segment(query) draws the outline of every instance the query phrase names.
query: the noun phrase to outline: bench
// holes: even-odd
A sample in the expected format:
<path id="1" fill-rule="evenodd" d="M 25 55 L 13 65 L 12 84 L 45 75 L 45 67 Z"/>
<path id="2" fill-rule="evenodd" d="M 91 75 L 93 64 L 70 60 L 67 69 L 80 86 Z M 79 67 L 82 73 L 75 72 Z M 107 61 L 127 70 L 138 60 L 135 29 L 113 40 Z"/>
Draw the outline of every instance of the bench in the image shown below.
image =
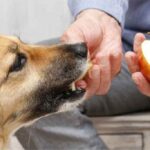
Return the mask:
<path id="1" fill-rule="evenodd" d="M 100 137 L 106 145 L 110 150 L 150 150 L 150 113 L 138 113 L 140 114 L 136 114 L 110 117 L 101 117 L 91 118 L 94 125 L 97 130 Z"/>

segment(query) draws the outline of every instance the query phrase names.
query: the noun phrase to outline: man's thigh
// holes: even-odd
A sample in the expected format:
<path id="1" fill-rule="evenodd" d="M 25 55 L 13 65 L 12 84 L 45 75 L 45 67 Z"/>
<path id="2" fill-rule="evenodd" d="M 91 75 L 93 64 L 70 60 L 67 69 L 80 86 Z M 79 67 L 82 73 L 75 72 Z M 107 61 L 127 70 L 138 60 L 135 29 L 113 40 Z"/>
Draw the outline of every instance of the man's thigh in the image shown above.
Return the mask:
<path id="1" fill-rule="evenodd" d="M 17 136 L 20 142 L 25 149 L 26 150 L 107 150 L 107 149 L 97 134 L 90 120 L 85 116 L 80 113 L 78 109 L 72 111 L 53 115 L 43 118 L 38 121 L 30 127 L 26 128 L 23 128 L 16 133 Z"/>
<path id="2" fill-rule="evenodd" d="M 131 75 L 129 72 L 125 59 L 123 57 L 121 71 L 118 75 L 118 76 L 113 79 L 111 87 L 107 95 L 101 96 L 95 96 L 91 98 L 92 99 L 86 101 L 82 107 L 82 109 L 83 113 L 89 116 L 96 116 L 119 115 L 129 113 L 137 112 L 142 111 L 146 111 L 150 110 L 150 98 L 140 93 L 135 84 L 132 80 Z M 124 42 L 123 44 L 124 50 L 128 51 L 133 49 L 132 47 Z"/>

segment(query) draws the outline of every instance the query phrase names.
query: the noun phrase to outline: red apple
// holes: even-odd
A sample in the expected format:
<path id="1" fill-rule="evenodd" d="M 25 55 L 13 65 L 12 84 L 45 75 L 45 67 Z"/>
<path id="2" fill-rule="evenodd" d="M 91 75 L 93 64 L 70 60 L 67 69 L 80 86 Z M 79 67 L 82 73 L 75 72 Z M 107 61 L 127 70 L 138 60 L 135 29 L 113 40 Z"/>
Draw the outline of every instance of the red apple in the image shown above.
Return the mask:
<path id="1" fill-rule="evenodd" d="M 141 44 L 141 48 L 138 53 L 138 58 L 139 62 L 140 70 L 147 80 L 150 82 L 150 40 L 146 40 Z"/>

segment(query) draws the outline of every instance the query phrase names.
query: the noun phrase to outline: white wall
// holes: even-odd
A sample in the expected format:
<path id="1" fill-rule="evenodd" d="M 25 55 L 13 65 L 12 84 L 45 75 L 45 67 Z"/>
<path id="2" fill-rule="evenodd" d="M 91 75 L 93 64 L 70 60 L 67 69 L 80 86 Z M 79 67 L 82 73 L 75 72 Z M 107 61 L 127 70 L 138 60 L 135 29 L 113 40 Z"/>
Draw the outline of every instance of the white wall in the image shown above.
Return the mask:
<path id="1" fill-rule="evenodd" d="M 67 0 L 52 0 L 53 2 L 53 4 L 56 9 L 57 10 L 58 7 L 58 11 L 56 11 L 54 10 L 53 10 L 56 17 L 54 17 L 54 15 L 51 16 L 53 20 L 54 18 L 54 22 L 56 22 L 57 26 L 55 27 L 59 30 L 56 32 L 55 33 L 53 29 L 52 34 L 53 37 L 56 36 L 60 35 L 64 30 L 65 29 L 67 28 L 71 21 L 72 20 L 70 12 L 67 4 Z"/>
<path id="2" fill-rule="evenodd" d="M 0 0 L 1 7 L 0 10 L 0 34 L 4 34 L 11 35 L 19 36 L 24 42 L 30 43 L 34 43 L 43 40 L 47 39 L 61 36 L 61 35 L 68 26 L 70 23 L 71 17 L 67 4 L 67 0 L 12 0 Z"/>
<path id="3" fill-rule="evenodd" d="M 50 17 L 51 19 L 52 24 L 51 27 L 51 37 L 56 37 L 60 36 L 63 32 L 65 28 L 66 29 L 70 23 L 72 19 L 71 16 L 69 9 L 67 5 L 67 0 L 48 0 L 51 1 L 51 5 L 50 8 L 52 12 Z"/>

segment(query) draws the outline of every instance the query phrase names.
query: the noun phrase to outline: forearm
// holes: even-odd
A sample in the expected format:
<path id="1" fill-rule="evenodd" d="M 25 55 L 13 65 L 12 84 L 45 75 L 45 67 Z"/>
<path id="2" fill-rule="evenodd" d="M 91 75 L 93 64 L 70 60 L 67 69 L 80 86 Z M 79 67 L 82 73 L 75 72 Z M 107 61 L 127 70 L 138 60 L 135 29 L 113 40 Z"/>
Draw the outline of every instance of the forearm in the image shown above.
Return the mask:
<path id="1" fill-rule="evenodd" d="M 125 16 L 126 12 L 128 8 L 128 0 L 79 0 L 81 1 L 77 0 L 68 0 L 68 4 L 73 15 L 74 16 L 75 16 L 80 13 L 80 12 L 84 10 L 93 8 L 94 9 L 98 9 L 103 11 L 109 14 L 115 18 L 119 21 L 119 23 L 123 25 L 124 24 Z"/>

